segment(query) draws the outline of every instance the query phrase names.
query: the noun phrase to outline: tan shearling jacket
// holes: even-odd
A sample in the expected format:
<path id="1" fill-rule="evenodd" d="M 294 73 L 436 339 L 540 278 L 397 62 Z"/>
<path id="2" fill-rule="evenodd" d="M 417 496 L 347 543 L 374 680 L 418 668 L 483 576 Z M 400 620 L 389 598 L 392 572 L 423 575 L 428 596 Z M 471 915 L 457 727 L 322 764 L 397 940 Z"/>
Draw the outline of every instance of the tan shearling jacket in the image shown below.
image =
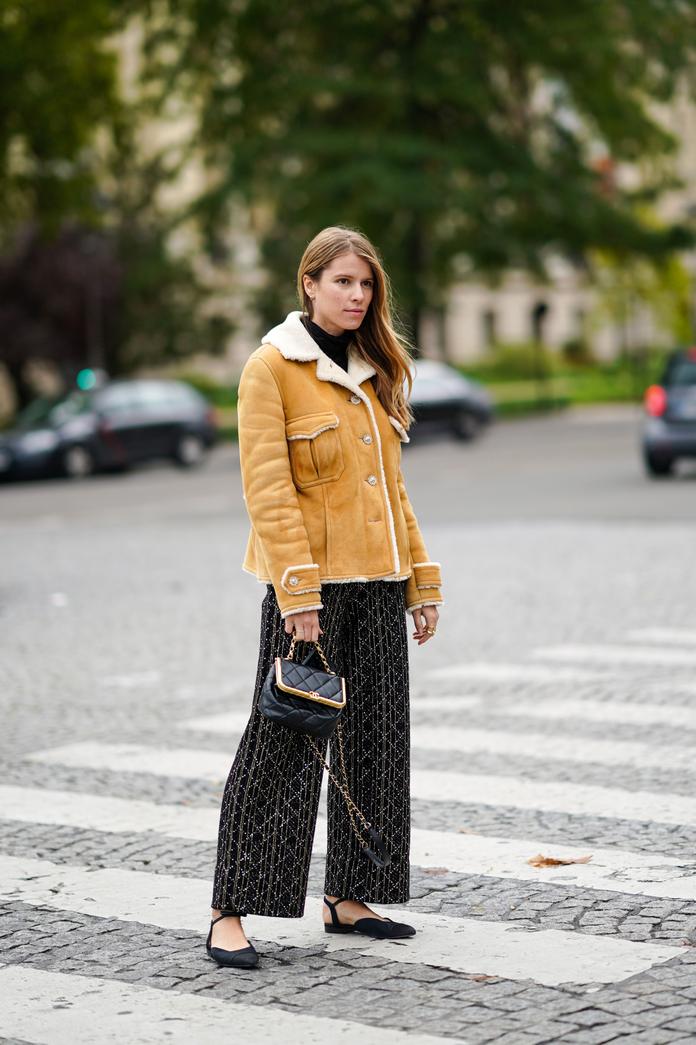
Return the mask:
<path id="1" fill-rule="evenodd" d="M 273 584 L 282 619 L 300 610 L 321 609 L 321 583 L 406 579 L 406 610 L 429 604 L 442 604 L 440 562 L 431 562 L 400 471 L 401 443 L 410 439 L 400 422 L 384 410 L 369 379 L 376 370 L 349 344 L 347 372 L 324 353 L 302 324 L 299 311 L 293 311 L 263 338 L 243 367 L 238 386 L 238 421 L 240 464 L 244 498 L 251 525 L 242 567 L 262 582 Z"/>

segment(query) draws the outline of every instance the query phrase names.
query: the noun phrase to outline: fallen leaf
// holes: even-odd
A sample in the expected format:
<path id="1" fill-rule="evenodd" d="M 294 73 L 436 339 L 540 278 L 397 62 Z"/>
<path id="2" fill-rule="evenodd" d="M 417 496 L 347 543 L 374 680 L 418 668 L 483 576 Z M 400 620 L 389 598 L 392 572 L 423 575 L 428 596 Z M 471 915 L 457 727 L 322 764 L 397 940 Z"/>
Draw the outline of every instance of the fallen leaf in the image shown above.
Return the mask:
<path id="1" fill-rule="evenodd" d="M 574 858 L 559 858 L 546 856 L 538 854 L 527 861 L 532 866 L 540 867 L 587 863 L 592 859 L 592 855 Z"/>
<path id="2" fill-rule="evenodd" d="M 431 876 L 438 876 L 445 875 L 449 873 L 448 868 L 440 867 L 427 867 L 422 869 L 425 871 L 423 872 Z"/>

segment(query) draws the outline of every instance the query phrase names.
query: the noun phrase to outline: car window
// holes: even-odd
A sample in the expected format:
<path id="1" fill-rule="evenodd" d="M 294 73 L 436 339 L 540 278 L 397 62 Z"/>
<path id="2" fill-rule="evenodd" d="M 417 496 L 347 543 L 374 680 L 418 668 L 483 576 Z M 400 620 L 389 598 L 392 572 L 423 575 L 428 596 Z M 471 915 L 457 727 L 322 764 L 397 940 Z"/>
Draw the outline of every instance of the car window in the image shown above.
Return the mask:
<path id="1" fill-rule="evenodd" d="M 92 409 L 93 401 L 91 396 L 88 392 L 78 391 L 74 391 L 67 397 L 52 407 L 48 415 L 48 424 L 52 426 L 59 426 L 74 417 L 88 412 Z"/>
<path id="2" fill-rule="evenodd" d="M 173 383 L 149 382 L 139 382 L 139 395 L 141 403 L 146 407 L 151 407 L 155 408 L 164 407 L 176 408 L 189 407 L 196 402 L 195 392 L 186 386 Z"/>
<path id="3" fill-rule="evenodd" d="M 138 409 L 139 399 L 135 386 L 127 384 L 110 386 L 100 392 L 97 403 L 99 409 L 108 414 L 121 414 Z"/>
<path id="4" fill-rule="evenodd" d="M 669 362 L 663 383 L 668 386 L 685 386 L 696 385 L 696 360 L 688 357 L 676 357 Z"/>
<path id="5" fill-rule="evenodd" d="M 468 382 L 456 373 L 441 374 L 424 376 L 417 375 L 414 382 L 412 395 L 413 399 L 430 400 L 435 400 L 459 394 L 468 388 Z"/>
<path id="6" fill-rule="evenodd" d="M 18 414 L 15 423 L 15 427 L 20 430 L 29 430 L 33 428 L 43 427 L 51 422 L 49 421 L 51 410 L 59 403 L 63 401 L 61 397 L 38 397 L 27 404 Z"/>
<path id="7" fill-rule="evenodd" d="M 140 382 L 138 385 L 138 397 L 141 403 L 146 406 L 154 406 L 169 405 L 172 401 L 172 397 L 166 385 L 162 385 L 154 382 Z"/>

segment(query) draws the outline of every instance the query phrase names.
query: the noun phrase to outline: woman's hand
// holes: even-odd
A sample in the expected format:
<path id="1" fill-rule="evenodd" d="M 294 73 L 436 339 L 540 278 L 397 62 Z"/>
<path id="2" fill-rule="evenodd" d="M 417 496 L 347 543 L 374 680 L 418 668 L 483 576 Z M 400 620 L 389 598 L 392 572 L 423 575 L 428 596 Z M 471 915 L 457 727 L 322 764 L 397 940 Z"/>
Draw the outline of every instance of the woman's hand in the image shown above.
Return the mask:
<path id="1" fill-rule="evenodd" d="M 284 619 L 285 629 L 285 633 L 292 633 L 294 629 L 297 640 L 310 641 L 318 641 L 320 634 L 323 634 L 323 630 L 319 625 L 319 611 L 315 609 L 287 615 Z"/>
<path id="2" fill-rule="evenodd" d="M 435 629 L 439 618 L 439 613 L 436 605 L 428 605 L 416 608 L 413 612 L 413 617 L 415 628 L 412 637 L 418 641 L 419 646 L 434 636 L 426 630 L 428 628 Z"/>

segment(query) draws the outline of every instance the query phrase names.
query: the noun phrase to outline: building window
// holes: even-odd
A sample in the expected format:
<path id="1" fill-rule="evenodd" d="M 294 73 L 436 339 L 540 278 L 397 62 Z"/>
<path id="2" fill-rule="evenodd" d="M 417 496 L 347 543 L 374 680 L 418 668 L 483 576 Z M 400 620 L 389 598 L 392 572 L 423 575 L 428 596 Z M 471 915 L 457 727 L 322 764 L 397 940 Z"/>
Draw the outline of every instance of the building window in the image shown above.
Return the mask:
<path id="1" fill-rule="evenodd" d="M 492 309 L 485 309 L 482 313 L 482 320 L 483 342 L 485 348 L 491 348 L 495 343 L 497 339 L 497 317 L 496 312 Z"/>
<path id="2" fill-rule="evenodd" d="M 530 315 L 531 337 L 534 342 L 544 343 L 544 329 L 545 323 L 549 310 L 548 304 L 544 301 L 539 300 L 533 305 Z"/>

